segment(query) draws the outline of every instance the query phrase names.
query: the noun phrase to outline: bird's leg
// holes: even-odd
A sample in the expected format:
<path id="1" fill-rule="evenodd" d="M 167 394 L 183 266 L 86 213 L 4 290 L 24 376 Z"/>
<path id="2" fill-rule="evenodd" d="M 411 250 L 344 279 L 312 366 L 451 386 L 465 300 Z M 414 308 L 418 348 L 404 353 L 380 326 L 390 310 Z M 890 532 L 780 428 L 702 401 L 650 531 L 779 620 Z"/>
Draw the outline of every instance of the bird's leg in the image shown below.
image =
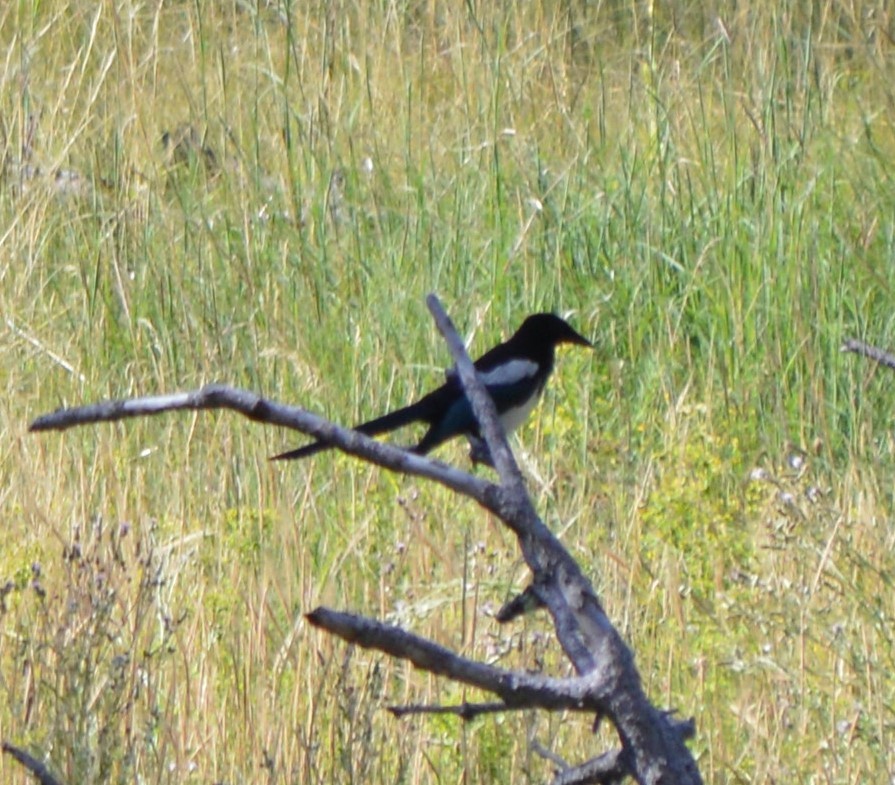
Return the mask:
<path id="1" fill-rule="evenodd" d="M 469 457 L 474 466 L 481 464 L 494 468 L 494 463 L 487 445 L 482 438 L 471 435 L 467 436 L 470 446 Z"/>

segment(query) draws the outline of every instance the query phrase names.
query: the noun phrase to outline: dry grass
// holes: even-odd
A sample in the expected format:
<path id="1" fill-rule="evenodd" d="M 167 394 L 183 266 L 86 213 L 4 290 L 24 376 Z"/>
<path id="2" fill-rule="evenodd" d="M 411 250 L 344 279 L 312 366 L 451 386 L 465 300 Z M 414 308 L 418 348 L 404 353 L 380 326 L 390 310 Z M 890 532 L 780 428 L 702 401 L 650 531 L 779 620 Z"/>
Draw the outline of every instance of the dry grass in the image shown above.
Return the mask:
<path id="1" fill-rule="evenodd" d="M 564 353 L 550 395 L 520 439 L 538 507 L 580 557 L 631 644 L 655 702 L 696 716 L 701 767 L 708 782 L 868 782 L 892 778 L 892 499 L 893 443 L 885 427 L 895 401 L 889 376 L 837 351 L 847 333 L 895 346 L 891 309 L 892 22 L 883 6 L 856 3 L 726 9 L 681 5 L 506 3 L 480 7 L 442 3 L 8 4 L 0 10 L 0 112 L 4 163 L 0 197 L 0 284 L 2 395 L 0 735 L 41 753 L 68 782 L 321 782 L 546 781 L 551 767 L 529 751 L 531 737 L 575 761 L 600 749 L 583 722 L 530 715 L 459 724 L 437 719 L 394 722 L 384 704 L 476 697 L 319 636 L 300 617 L 319 602 L 395 620 L 470 654 L 517 667 L 565 668 L 544 618 L 498 630 L 487 613 L 526 580 L 512 538 L 473 508 L 432 489 L 331 456 L 275 469 L 265 457 L 293 440 L 229 417 L 177 417 L 35 438 L 25 433 L 28 419 L 61 403 L 185 388 L 214 378 L 299 402 L 346 422 L 381 411 L 439 380 L 446 357 L 424 310 L 423 294 L 438 290 L 478 352 L 535 308 L 572 309 L 575 326 L 600 340 L 596 358 Z M 25 776 L 0 759 L 0 780 Z"/>

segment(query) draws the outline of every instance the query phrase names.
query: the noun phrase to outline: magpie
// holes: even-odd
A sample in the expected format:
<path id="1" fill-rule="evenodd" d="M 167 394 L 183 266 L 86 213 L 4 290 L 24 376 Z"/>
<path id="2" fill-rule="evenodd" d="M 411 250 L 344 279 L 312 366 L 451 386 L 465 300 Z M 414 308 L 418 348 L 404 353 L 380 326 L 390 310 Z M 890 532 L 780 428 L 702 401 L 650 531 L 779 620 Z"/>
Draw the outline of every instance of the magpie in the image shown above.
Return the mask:
<path id="1" fill-rule="evenodd" d="M 521 326 L 506 342 L 499 344 L 480 357 L 474 364 L 480 378 L 494 401 L 504 429 L 508 434 L 523 422 L 536 404 L 554 367 L 555 349 L 561 342 L 592 347 L 592 343 L 574 330 L 566 321 L 552 313 L 537 313 L 527 317 Z M 465 435 L 472 442 L 474 455 L 482 447 L 478 423 L 456 372 L 451 369 L 444 384 L 412 404 L 356 426 L 354 430 L 369 436 L 390 432 L 414 422 L 427 423 L 428 429 L 419 443 L 410 449 L 414 453 L 425 454 L 455 436 Z M 273 456 L 270 460 L 287 460 L 303 458 L 330 448 L 331 444 L 321 441 L 316 442 Z"/>

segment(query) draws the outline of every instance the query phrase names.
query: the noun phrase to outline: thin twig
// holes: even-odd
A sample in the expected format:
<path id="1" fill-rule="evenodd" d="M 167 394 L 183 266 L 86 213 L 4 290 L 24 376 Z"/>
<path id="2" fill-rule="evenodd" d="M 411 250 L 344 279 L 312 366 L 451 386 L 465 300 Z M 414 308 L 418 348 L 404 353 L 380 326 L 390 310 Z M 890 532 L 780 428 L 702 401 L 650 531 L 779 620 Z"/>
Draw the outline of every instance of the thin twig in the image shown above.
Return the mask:
<path id="1" fill-rule="evenodd" d="M 8 327 L 13 333 L 27 342 L 44 354 L 52 361 L 69 373 L 76 376 L 82 382 L 86 381 L 83 373 L 78 372 L 72 365 L 59 355 L 50 349 L 35 337 L 19 327 L 10 318 L 6 318 L 6 323 Z"/>
<path id="2" fill-rule="evenodd" d="M 397 718 L 416 715 L 454 715 L 466 721 L 470 721 L 484 715 L 507 712 L 522 709 L 527 707 L 512 707 L 503 702 L 477 703 L 464 702 L 458 705 L 449 706 L 414 704 L 388 707 L 388 711 Z"/>
<path id="3" fill-rule="evenodd" d="M 529 740 L 529 749 L 535 754 L 542 758 L 551 762 L 556 766 L 558 771 L 562 772 L 570 768 L 569 764 L 555 752 L 545 747 L 535 739 Z"/>

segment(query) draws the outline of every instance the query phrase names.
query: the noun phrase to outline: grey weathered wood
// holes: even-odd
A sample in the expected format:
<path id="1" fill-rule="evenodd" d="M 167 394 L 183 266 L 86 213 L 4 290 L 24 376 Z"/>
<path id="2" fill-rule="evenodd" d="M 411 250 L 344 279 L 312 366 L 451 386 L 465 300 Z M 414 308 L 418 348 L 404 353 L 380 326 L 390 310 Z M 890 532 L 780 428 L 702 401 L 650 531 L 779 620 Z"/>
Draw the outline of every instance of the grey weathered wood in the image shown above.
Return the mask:
<path id="1" fill-rule="evenodd" d="M 891 353 L 857 339 L 846 339 L 841 347 L 841 351 L 855 353 L 869 358 L 889 368 L 895 369 L 895 356 Z"/>

